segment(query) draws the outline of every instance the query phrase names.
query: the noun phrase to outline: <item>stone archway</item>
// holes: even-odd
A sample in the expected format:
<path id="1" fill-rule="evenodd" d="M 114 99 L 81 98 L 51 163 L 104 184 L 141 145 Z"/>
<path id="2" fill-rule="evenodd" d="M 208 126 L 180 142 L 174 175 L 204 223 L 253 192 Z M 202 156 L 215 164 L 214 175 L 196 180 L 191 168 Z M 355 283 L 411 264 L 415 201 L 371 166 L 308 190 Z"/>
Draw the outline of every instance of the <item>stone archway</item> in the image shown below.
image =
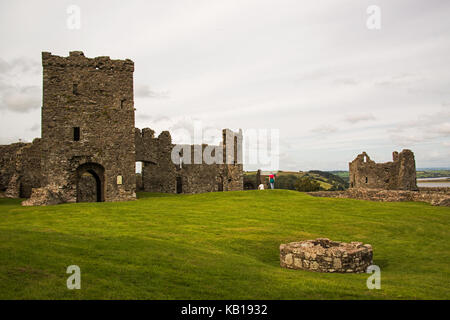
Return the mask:
<path id="1" fill-rule="evenodd" d="M 77 179 L 76 183 L 77 191 L 77 202 L 102 202 L 105 200 L 104 195 L 105 178 L 104 177 L 104 167 L 99 164 L 95 163 L 87 163 L 80 165 L 77 169 L 76 175 Z"/>

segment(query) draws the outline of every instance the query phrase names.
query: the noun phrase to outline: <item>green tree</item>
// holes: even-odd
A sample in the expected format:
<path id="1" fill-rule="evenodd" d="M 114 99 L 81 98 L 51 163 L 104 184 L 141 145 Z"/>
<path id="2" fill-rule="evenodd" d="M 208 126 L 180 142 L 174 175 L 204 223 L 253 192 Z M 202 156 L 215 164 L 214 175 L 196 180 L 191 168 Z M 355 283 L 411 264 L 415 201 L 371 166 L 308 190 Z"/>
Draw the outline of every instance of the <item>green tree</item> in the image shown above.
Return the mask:
<path id="1" fill-rule="evenodd" d="M 319 191 L 322 189 L 319 183 L 308 177 L 300 177 L 295 184 L 295 188 L 297 191 L 306 192 Z"/>

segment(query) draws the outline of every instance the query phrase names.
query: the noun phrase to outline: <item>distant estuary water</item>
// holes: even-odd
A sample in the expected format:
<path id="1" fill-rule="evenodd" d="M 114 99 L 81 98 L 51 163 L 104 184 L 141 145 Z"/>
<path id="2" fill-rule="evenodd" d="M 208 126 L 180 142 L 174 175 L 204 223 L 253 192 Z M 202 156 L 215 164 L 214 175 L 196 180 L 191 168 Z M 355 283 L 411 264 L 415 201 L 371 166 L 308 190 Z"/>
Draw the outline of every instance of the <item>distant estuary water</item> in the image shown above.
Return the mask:
<path id="1" fill-rule="evenodd" d="M 417 186 L 420 187 L 450 187 L 450 177 L 439 177 L 437 178 L 425 178 L 417 179 Z"/>

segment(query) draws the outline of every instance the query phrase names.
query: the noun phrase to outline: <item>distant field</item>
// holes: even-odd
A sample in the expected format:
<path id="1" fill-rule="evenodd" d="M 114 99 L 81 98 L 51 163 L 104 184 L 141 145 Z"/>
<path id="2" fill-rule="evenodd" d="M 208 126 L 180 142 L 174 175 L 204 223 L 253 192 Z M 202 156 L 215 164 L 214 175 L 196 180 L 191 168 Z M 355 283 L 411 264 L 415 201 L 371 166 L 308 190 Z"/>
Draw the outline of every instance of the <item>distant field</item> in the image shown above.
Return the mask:
<path id="1" fill-rule="evenodd" d="M 450 175 L 450 170 L 434 169 L 427 169 L 425 170 L 420 170 L 416 171 L 416 177 L 419 178 L 432 178 L 445 177 L 449 177 Z M 329 172 L 342 178 L 347 181 L 349 181 L 349 172 L 347 171 L 329 171 Z"/>
<path id="2" fill-rule="evenodd" d="M 316 198 L 299 192 L 283 190 L 266 190 L 201 194 L 197 195 L 171 195 L 140 193 L 138 201 L 115 203 L 86 203 L 41 207 L 20 207 L 20 200 L 0 199 L 0 299 L 450 299 L 450 208 L 436 207 L 423 203 L 382 203 L 345 199 Z M 381 268 L 381 290 L 368 290 L 366 285 L 367 274 L 325 274 L 296 270 L 287 270 L 279 267 L 279 244 L 318 237 L 326 237 L 340 241 L 362 241 L 374 247 L 374 263 Z M 77 264 L 81 269 L 81 290 L 67 290 L 66 285 L 66 267 Z"/>
<path id="3" fill-rule="evenodd" d="M 450 175 L 450 170 L 432 170 L 428 171 L 417 171 L 416 174 L 417 178 L 430 178 L 449 177 Z"/>

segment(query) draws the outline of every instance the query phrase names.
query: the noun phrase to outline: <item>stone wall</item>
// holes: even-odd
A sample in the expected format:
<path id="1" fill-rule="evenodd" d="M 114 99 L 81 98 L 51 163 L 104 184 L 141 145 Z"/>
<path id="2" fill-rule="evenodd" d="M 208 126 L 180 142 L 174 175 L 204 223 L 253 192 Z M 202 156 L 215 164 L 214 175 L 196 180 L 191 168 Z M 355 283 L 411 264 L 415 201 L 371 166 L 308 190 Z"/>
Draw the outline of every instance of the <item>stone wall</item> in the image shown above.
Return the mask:
<path id="1" fill-rule="evenodd" d="M 419 187 L 419 191 L 421 192 L 428 193 L 426 192 L 439 193 L 450 194 L 450 187 Z"/>
<path id="2" fill-rule="evenodd" d="M 280 266 L 285 268 L 294 269 L 299 269 L 318 272 L 341 273 L 361 273 L 366 272 L 367 268 L 373 263 L 373 253 L 371 245 L 360 242 L 354 242 L 348 243 L 332 241 L 326 238 L 319 238 L 315 240 L 308 240 L 300 242 L 295 242 L 280 245 Z"/>
<path id="3" fill-rule="evenodd" d="M 42 52 L 43 77 L 42 138 L 27 144 L 19 143 L 0 147 L 0 193 L 12 197 L 32 197 L 23 205 L 39 205 L 81 201 L 118 201 L 135 199 L 136 183 L 135 161 L 143 161 L 142 173 L 138 184 L 146 191 L 192 193 L 243 189 L 242 140 L 242 130 L 237 133 L 227 129 L 223 129 L 223 139 L 221 145 L 212 148 L 222 160 L 229 161 L 222 164 L 192 163 L 173 164 L 171 160 L 173 146 L 169 132 L 164 131 L 155 139 L 153 130 L 146 128 L 141 131 L 134 127 L 135 114 L 133 92 L 134 63 L 130 60 L 113 60 L 108 57 L 87 58 L 81 51 L 73 51 L 66 57 L 55 56 L 48 52 Z M 193 156 L 212 146 L 188 146 Z"/>
<path id="4" fill-rule="evenodd" d="M 77 200 L 78 170 L 82 165 L 91 163 L 103 167 L 105 176 L 100 179 L 104 183 L 101 187 L 104 201 L 135 200 L 135 164 L 133 79 L 134 63 L 130 60 L 112 60 L 108 57 L 86 58 L 81 51 L 70 52 L 69 57 L 59 57 L 47 52 L 42 52 L 43 76 L 42 137 L 42 156 L 41 165 L 44 185 L 57 185 L 65 202 L 73 202 Z"/>
<path id="5" fill-rule="evenodd" d="M 172 143 L 169 131 L 163 131 L 158 137 L 154 137 L 154 131 L 148 128 L 135 130 L 136 161 L 142 161 L 142 181 L 143 189 L 148 192 L 177 193 L 198 193 L 220 191 L 232 191 L 243 190 L 242 140 L 242 132 L 235 133 L 228 129 L 223 129 L 223 142 L 220 146 L 196 145 L 177 145 L 182 160 L 178 163 L 172 163 L 172 152 L 176 145 Z M 207 164 L 203 159 L 202 154 L 209 151 L 215 157 L 217 152 L 219 163 Z M 195 159 L 200 159 L 200 163 L 196 163 Z M 190 158 L 187 157 L 190 152 Z"/>
<path id="6" fill-rule="evenodd" d="M 307 193 L 313 196 L 320 197 L 347 198 L 364 200 L 388 202 L 398 202 L 411 201 L 426 202 L 436 206 L 450 206 L 450 194 L 444 192 L 428 191 L 391 190 L 358 188 L 352 188 L 345 191 L 320 191 Z"/>
<path id="7" fill-rule="evenodd" d="M 356 157 L 353 161 L 349 163 L 349 168 L 350 188 L 364 188 L 375 189 L 398 190 L 418 190 L 416 182 L 416 171 L 414 155 L 412 151 L 405 149 L 401 153 L 395 152 L 393 154 L 393 161 L 385 163 L 376 163 L 364 152 Z"/>
<path id="8" fill-rule="evenodd" d="M 6 192 L 11 180 L 16 172 L 16 164 L 18 156 L 17 152 L 28 144 L 22 143 L 15 143 L 8 145 L 0 145 L 0 191 Z"/>
<path id="9" fill-rule="evenodd" d="M 42 179 L 40 163 L 41 155 L 41 139 L 36 139 L 31 143 L 17 143 L 9 145 L 0 146 L 0 191 L 4 191 L 5 196 L 15 198 L 28 198 L 31 194 L 32 188 L 40 187 Z"/>

